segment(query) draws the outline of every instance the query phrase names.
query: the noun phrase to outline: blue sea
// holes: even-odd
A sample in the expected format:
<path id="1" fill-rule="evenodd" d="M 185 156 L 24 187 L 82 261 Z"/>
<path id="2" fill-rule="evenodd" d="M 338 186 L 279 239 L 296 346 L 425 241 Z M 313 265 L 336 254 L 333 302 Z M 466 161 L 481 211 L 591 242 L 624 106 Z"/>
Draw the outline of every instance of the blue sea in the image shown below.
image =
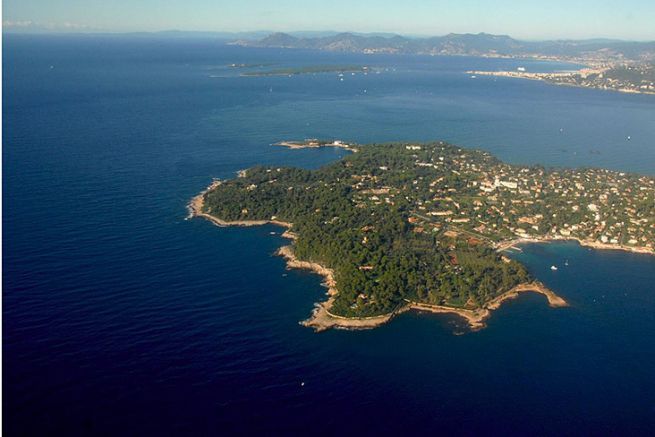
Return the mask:
<path id="1" fill-rule="evenodd" d="M 655 98 L 492 77 L 471 78 L 465 71 L 527 68 L 530 72 L 569 69 L 576 65 L 500 59 L 345 54 L 235 47 L 212 39 L 153 36 L 3 36 L 3 416 L 6 435 L 171 435 L 336 434 L 591 435 L 652 435 L 655 425 L 655 258 L 646 255 L 591 250 L 572 243 L 529 245 L 516 255 L 534 275 L 572 303 L 569 308 L 550 309 L 541 295 L 527 294 L 500 307 L 484 330 L 470 334 L 456 317 L 409 313 L 376 330 L 314 332 L 298 324 L 326 294 L 318 275 L 286 268 L 282 259 L 271 255 L 284 242 L 277 227 L 222 229 L 200 219 L 185 220 L 187 201 L 216 178 L 231 178 L 238 170 L 258 164 L 315 168 L 340 158 L 344 151 L 329 149 L 293 151 L 269 146 L 275 141 L 313 137 L 369 142 L 444 140 L 490 151 L 507 162 L 553 166 L 595 166 L 655 176 Z M 336 73 L 244 78 L 232 63 L 265 65 L 259 69 L 322 65 L 366 64 L 380 73 L 345 75 L 342 82 Z"/>

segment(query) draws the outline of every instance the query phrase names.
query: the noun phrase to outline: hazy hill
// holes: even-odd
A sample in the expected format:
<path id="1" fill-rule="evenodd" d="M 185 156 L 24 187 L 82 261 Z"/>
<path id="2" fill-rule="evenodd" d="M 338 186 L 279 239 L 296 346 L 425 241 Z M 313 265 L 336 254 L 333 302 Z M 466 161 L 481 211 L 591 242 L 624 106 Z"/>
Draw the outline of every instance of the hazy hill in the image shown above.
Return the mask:
<path id="1" fill-rule="evenodd" d="M 419 54 L 442 55 L 459 55 L 537 57 L 551 57 L 590 60 L 655 60 L 655 42 L 634 42 L 614 40 L 563 40 L 536 42 L 529 42 L 517 40 L 505 35 L 495 35 L 483 33 L 473 34 L 450 34 L 438 37 L 422 38 L 410 38 L 397 35 L 388 36 L 341 33 L 335 35 L 314 37 L 301 37 L 283 33 L 274 33 L 262 39 L 256 40 L 238 40 L 233 43 L 244 46 L 309 49 L 343 52 Z"/>

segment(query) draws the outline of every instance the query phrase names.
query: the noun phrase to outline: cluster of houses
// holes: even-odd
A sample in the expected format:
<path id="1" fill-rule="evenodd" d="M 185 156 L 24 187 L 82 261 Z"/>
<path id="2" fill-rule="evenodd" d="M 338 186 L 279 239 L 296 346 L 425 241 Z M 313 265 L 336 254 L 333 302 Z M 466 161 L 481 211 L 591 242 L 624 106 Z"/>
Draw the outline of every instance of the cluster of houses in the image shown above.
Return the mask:
<path id="1" fill-rule="evenodd" d="M 426 146 L 407 145 L 404 152 L 412 156 L 416 178 L 402 187 L 384 185 L 384 178 L 370 174 L 353 176 L 352 188 L 358 192 L 355 199 L 360 208 L 407 203 L 413 212 L 407 219 L 418 233 L 440 231 L 461 232 L 494 241 L 518 237 L 525 238 L 572 238 L 605 244 L 639 247 L 649 250 L 655 250 L 655 179 L 598 169 L 548 171 L 540 167 L 526 167 L 503 164 L 493 159 L 486 153 L 456 149 L 454 154 L 451 146 L 436 146 L 426 151 Z M 386 172 L 413 170 L 407 168 L 396 169 L 385 166 L 378 166 Z"/>

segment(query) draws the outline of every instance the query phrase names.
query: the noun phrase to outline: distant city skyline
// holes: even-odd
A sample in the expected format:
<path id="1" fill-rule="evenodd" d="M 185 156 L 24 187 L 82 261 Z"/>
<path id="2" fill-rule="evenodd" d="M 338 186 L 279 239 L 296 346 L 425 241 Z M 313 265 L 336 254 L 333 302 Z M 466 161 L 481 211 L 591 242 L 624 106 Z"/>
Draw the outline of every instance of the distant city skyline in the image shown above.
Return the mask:
<path id="1" fill-rule="evenodd" d="M 517 38 L 530 40 L 608 38 L 631 40 L 655 40 L 655 2 L 643 0 L 601 1 L 582 0 L 578 1 L 552 0 L 548 2 L 499 0 L 492 2 L 481 0 L 439 1 L 407 0 L 402 2 L 387 0 L 362 0 L 358 2 L 335 0 L 329 2 L 313 0 L 279 0 L 273 3 L 262 0 L 223 0 L 219 2 L 208 0 L 143 0 L 139 1 L 115 0 L 110 2 L 99 0 L 5 0 L 3 7 L 3 31 L 131 32 L 140 31 L 152 32 L 170 30 L 222 32 L 278 31 L 282 32 L 305 31 L 347 31 L 367 33 L 380 32 L 419 36 L 443 35 L 449 33 L 479 33 L 507 34 Z"/>

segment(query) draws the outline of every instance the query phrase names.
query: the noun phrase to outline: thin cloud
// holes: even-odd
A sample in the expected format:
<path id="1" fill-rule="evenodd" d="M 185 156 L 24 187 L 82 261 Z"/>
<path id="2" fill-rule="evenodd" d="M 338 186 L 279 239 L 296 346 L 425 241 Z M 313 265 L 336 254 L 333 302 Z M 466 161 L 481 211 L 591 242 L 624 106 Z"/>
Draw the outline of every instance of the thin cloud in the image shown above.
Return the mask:
<path id="1" fill-rule="evenodd" d="M 53 32 L 62 31 L 94 31 L 98 29 L 86 24 L 70 22 L 53 22 L 43 23 L 30 20 L 4 20 L 2 24 L 3 30 L 16 31 L 49 31 Z"/>

